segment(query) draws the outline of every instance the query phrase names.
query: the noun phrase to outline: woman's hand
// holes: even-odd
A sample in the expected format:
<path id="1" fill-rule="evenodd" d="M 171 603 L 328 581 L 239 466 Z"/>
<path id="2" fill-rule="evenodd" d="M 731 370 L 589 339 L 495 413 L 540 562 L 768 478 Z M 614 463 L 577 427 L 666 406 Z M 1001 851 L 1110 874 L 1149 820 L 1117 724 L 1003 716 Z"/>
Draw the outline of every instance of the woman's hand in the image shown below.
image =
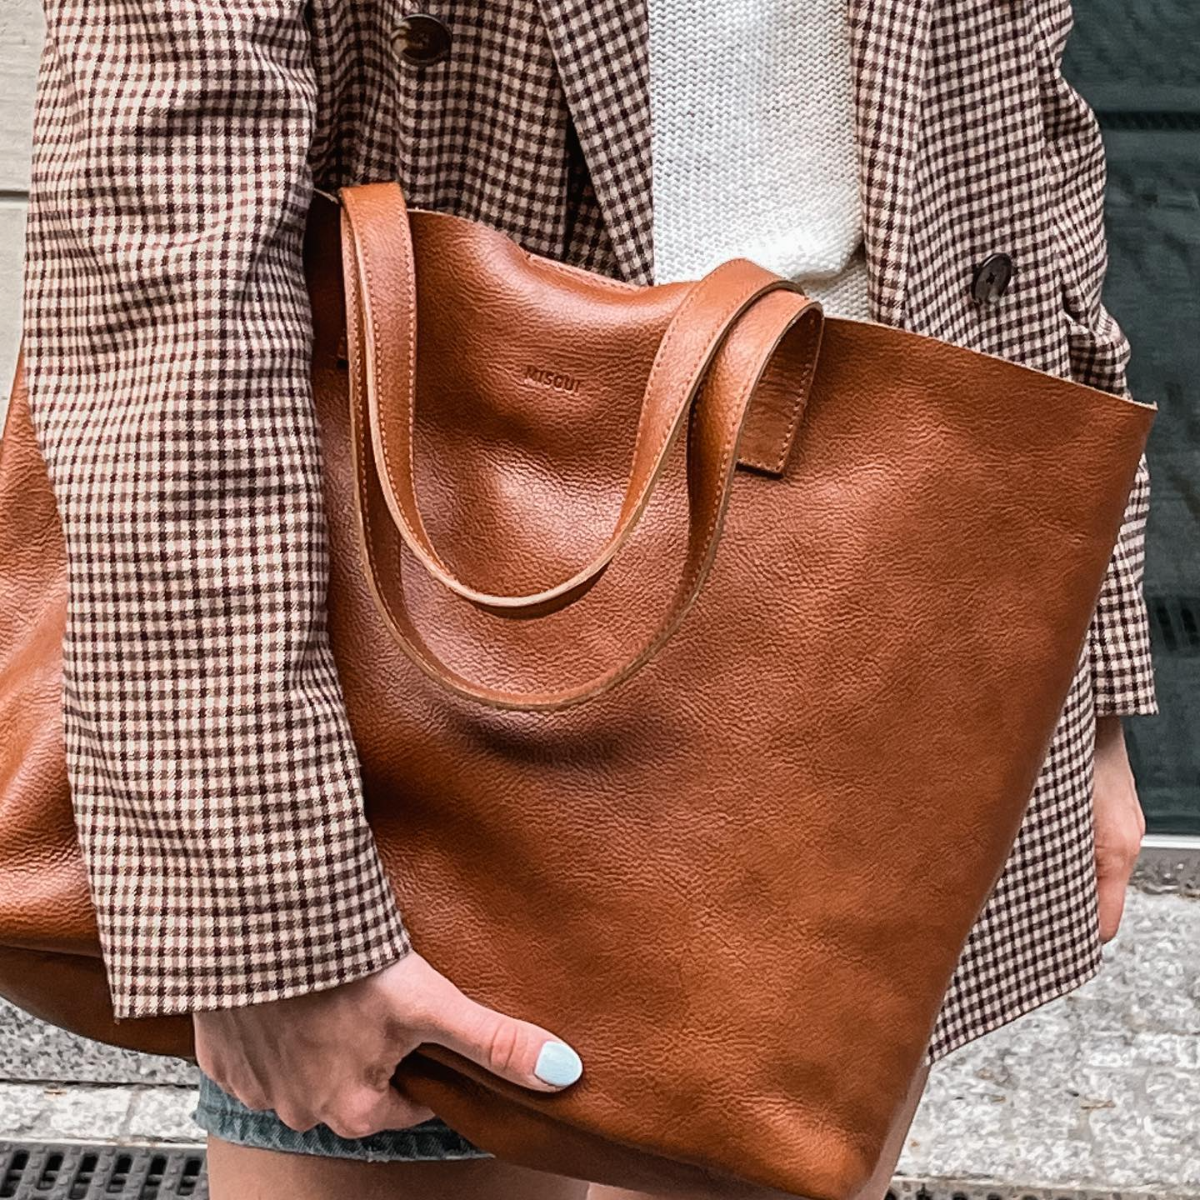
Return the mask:
<path id="1" fill-rule="evenodd" d="M 434 1115 L 402 1095 L 389 1082 L 398 1062 L 423 1042 L 447 1047 L 506 1080 L 539 1091 L 557 1091 L 575 1081 L 583 1070 L 576 1052 L 542 1028 L 503 1015 L 474 1002 L 412 950 L 385 970 L 342 986 L 269 1003 L 193 1014 L 197 1060 L 202 1070 L 252 1110 L 272 1109 L 287 1126 L 301 1132 L 323 1122 L 341 1137 L 357 1138 L 385 1129 L 406 1128 Z"/>
<path id="2" fill-rule="evenodd" d="M 1117 716 L 1102 716 L 1097 719 L 1095 764 L 1094 809 L 1100 936 L 1104 943 L 1116 935 L 1123 912 L 1127 887 L 1136 862 L 1146 827 L 1126 749 L 1121 719 Z"/>

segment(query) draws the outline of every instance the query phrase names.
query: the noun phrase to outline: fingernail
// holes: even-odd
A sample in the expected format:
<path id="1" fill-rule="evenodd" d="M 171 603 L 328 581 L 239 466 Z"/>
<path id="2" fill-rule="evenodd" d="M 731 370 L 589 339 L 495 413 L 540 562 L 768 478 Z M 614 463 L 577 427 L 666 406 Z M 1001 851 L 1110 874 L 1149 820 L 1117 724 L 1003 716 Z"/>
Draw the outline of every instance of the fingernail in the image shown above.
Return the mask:
<path id="1" fill-rule="evenodd" d="M 565 1043 L 554 1041 L 547 1041 L 541 1048 L 535 1068 L 535 1075 L 544 1083 L 557 1087 L 566 1087 L 579 1079 L 583 1070 L 583 1064 L 575 1050 Z"/>

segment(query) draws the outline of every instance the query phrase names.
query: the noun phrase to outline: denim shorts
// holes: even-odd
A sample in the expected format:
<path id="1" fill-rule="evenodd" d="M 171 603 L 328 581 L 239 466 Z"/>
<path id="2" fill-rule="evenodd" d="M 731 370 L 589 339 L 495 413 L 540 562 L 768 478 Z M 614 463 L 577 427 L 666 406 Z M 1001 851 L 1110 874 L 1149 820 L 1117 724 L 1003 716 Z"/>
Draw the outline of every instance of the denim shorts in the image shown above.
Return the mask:
<path id="1" fill-rule="evenodd" d="M 494 1157 L 475 1146 L 436 1117 L 410 1128 L 383 1131 L 358 1139 L 343 1139 L 322 1123 L 305 1132 L 298 1132 L 285 1125 L 272 1110 L 256 1111 L 248 1108 L 201 1071 L 198 1103 L 191 1116 L 204 1130 L 225 1142 L 259 1149 L 379 1162 L 386 1161 L 446 1161 Z"/>

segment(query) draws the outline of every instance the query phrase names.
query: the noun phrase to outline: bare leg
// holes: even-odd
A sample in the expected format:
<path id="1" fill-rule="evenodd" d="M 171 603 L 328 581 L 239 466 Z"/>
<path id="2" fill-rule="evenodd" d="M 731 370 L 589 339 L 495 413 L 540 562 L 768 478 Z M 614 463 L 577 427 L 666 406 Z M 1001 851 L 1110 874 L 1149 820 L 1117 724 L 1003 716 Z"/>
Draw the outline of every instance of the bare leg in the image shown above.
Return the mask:
<path id="1" fill-rule="evenodd" d="M 912 1121 L 924 1092 L 928 1071 L 924 1066 L 914 1079 L 904 1105 L 890 1133 L 874 1176 L 858 1193 L 855 1200 L 882 1200 L 889 1188 Z M 587 1194 L 587 1200 L 668 1200 L 665 1195 L 629 1191 L 593 1184 Z M 687 1200 L 683 1196 L 672 1194 L 669 1200 Z"/>
<path id="2" fill-rule="evenodd" d="M 262 1150 L 235 1145 L 209 1136 L 207 1160 L 211 1200 L 401 1200 L 586 1200 L 588 1184 L 487 1159 L 434 1162 L 367 1163 L 354 1160 Z"/>

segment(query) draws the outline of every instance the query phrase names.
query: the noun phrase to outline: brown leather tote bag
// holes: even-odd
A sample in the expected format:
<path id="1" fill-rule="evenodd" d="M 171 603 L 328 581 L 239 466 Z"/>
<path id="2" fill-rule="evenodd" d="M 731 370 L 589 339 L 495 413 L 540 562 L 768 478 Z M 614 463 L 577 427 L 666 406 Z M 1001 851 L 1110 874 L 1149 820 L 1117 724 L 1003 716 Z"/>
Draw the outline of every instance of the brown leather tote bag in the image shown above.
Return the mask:
<path id="1" fill-rule="evenodd" d="M 560 1032 L 581 1051 L 587 1073 L 561 1096 L 526 1093 L 432 1047 L 403 1062 L 398 1081 L 478 1144 L 518 1163 L 633 1187 L 718 1196 L 781 1194 L 847 1200 L 868 1176 L 925 1048 L 959 952 L 1011 846 L 1077 663 L 1153 411 L 1127 399 L 893 327 L 828 318 L 788 282 L 740 260 L 695 283 L 634 287 L 532 255 L 496 231 L 446 214 L 406 210 L 397 185 L 377 182 L 314 200 L 305 255 L 315 322 L 313 379 L 321 423 L 332 552 L 330 626 L 366 781 L 370 820 L 417 947 L 477 999 Z M 48 1020 L 118 1044 L 188 1053 L 184 1019 L 112 1022 L 69 802 L 58 713 L 65 578 L 60 527 L 18 377 L 0 467 L 0 991 Z"/>

